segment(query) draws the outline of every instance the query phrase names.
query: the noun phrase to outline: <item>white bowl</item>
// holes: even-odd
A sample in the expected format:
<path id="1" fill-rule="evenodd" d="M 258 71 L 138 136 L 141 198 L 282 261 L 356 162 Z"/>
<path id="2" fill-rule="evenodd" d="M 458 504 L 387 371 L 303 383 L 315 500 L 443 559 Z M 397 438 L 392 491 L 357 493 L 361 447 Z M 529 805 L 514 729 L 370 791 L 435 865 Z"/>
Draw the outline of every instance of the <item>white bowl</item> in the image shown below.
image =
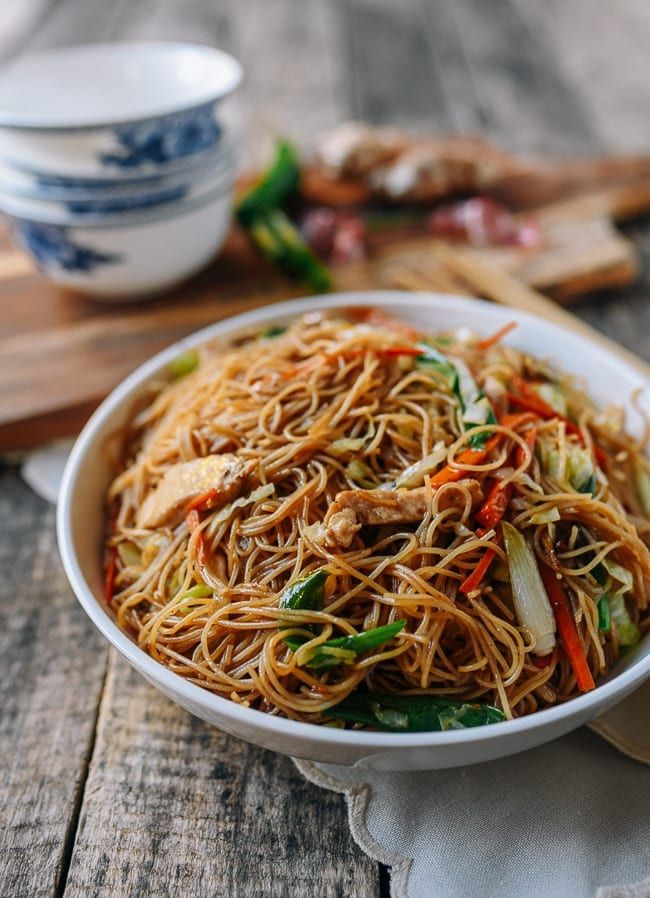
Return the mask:
<path id="1" fill-rule="evenodd" d="M 287 720 L 243 707 L 192 684 L 157 663 L 118 628 L 102 596 L 101 548 L 104 523 L 104 494 L 111 475 L 104 447 L 107 438 L 126 423 L 135 400 L 178 353 L 215 336 L 229 335 L 246 328 L 284 322 L 306 311 L 366 305 L 378 306 L 420 328 L 437 330 L 466 324 L 487 335 L 514 318 L 520 325 L 507 339 L 510 344 L 548 358 L 574 374 L 588 375 L 590 391 L 596 401 L 628 403 L 631 391 L 644 385 L 638 373 L 618 359 L 604 354 L 602 348 L 534 317 L 475 300 L 441 295 L 386 292 L 317 297 L 269 306 L 210 326 L 155 356 L 124 381 L 96 411 L 73 447 L 64 475 L 57 516 L 58 541 L 65 571 L 79 601 L 96 626 L 134 668 L 163 693 L 194 714 L 222 730 L 269 749 L 322 762 L 390 770 L 438 769 L 485 761 L 531 748 L 574 730 L 619 701 L 650 676 L 650 634 L 596 690 L 568 702 L 513 721 L 458 731 L 403 734 L 360 731 L 347 731 Z"/>
<path id="2" fill-rule="evenodd" d="M 227 54 L 207 46 L 166 42 L 130 42 L 87 45 L 53 50 L 19 59 L 0 74 L 0 159 L 21 168 L 75 177 L 116 177 L 165 172 L 186 166 L 189 160 L 214 150 L 222 136 L 222 127 L 217 117 L 219 102 L 236 88 L 243 76 L 239 63 Z"/>
<path id="3" fill-rule="evenodd" d="M 158 293 L 184 280 L 205 266 L 222 246 L 229 229 L 232 207 L 232 178 L 210 194 L 191 201 L 170 202 L 161 207 L 111 216 L 79 217 L 54 223 L 11 212 L 9 222 L 15 242 L 30 255 L 44 274 L 57 283 L 109 301 L 127 301 Z"/>

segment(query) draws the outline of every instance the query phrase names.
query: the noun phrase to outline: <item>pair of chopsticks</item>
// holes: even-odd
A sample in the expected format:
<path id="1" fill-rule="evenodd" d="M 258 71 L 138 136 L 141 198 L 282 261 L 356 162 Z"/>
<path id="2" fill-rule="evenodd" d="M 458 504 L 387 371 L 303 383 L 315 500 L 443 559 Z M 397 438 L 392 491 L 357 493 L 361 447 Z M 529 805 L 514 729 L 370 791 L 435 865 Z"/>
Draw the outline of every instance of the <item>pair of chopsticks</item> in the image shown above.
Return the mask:
<path id="1" fill-rule="evenodd" d="M 432 246 L 431 265 L 420 263 L 416 266 L 396 266 L 391 273 L 393 284 L 407 289 L 421 291 L 434 290 L 459 294 L 466 291 L 465 285 L 484 297 L 511 308 L 530 313 L 560 326 L 565 330 L 587 338 L 611 354 L 619 357 L 638 372 L 645 380 L 650 380 L 650 366 L 634 354 L 576 317 L 537 291 L 517 280 L 501 269 L 478 259 L 473 253 L 442 242 L 435 242 Z"/>

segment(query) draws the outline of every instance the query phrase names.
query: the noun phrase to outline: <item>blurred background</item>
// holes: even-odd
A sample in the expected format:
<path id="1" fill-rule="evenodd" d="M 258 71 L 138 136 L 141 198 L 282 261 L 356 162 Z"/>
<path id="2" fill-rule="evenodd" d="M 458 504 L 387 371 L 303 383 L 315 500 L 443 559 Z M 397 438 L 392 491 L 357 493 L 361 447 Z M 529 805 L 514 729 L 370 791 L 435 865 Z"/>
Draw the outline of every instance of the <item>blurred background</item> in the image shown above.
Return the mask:
<path id="1" fill-rule="evenodd" d="M 424 129 L 480 131 L 517 150 L 577 152 L 647 148 L 650 93 L 643 88 L 647 80 L 647 49 L 650 36 L 650 4 L 643 0 L 387 0 L 2 0 L 0 7 L 0 60 L 54 46 L 130 38 L 199 41 L 219 46 L 242 60 L 247 78 L 240 98 L 246 113 L 247 152 L 255 160 L 262 137 L 273 132 L 288 134 L 307 144 L 320 131 L 347 117 Z"/>

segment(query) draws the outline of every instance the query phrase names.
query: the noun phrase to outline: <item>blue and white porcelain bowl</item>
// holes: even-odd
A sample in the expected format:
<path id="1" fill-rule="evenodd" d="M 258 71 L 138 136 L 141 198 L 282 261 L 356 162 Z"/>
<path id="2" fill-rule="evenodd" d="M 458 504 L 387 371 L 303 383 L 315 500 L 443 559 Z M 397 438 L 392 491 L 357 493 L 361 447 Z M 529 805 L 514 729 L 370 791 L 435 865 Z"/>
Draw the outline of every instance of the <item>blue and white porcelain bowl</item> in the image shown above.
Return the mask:
<path id="1" fill-rule="evenodd" d="M 193 188 L 198 184 L 215 178 L 221 173 L 231 168 L 236 161 L 236 142 L 233 136 L 224 135 L 216 151 L 193 158 L 190 164 L 181 170 L 163 174 L 117 179 L 75 178 L 19 168 L 0 161 L 0 193 L 28 199 L 59 201 L 90 201 L 135 196 L 156 191 L 169 190 L 180 187 Z"/>
<path id="2" fill-rule="evenodd" d="M 214 194 L 221 187 L 231 188 L 236 170 L 231 158 L 214 169 L 212 166 L 201 169 L 199 176 L 192 178 L 159 178 L 145 186 L 99 191 L 67 191 L 59 189 L 54 197 L 38 198 L 14 191 L 7 187 L 0 177 L 0 207 L 6 214 L 17 217 L 47 221 L 51 223 L 72 224 L 140 211 L 161 208 L 180 201 L 193 202 L 205 196 Z"/>
<path id="3" fill-rule="evenodd" d="M 205 266 L 216 254 L 227 236 L 231 217 L 233 179 L 231 175 L 209 193 L 194 199 L 180 199 L 151 208 L 119 213 L 98 213 L 91 216 L 68 215 L 54 220 L 29 214 L 17 205 L 5 208 L 15 241 L 29 254 L 47 277 L 64 286 L 111 301 L 126 301 L 158 293 L 184 280 Z"/>
<path id="4" fill-rule="evenodd" d="M 220 119 L 221 102 L 239 85 L 243 70 L 234 58 L 216 49 L 196 44 L 127 42 L 88 45 L 54 50 L 20 59 L 0 73 L 0 158 L 4 164 L 22 171 L 74 179 L 105 179 L 111 181 L 170 173 L 185 168 L 217 151 L 223 136 L 223 124 Z"/>

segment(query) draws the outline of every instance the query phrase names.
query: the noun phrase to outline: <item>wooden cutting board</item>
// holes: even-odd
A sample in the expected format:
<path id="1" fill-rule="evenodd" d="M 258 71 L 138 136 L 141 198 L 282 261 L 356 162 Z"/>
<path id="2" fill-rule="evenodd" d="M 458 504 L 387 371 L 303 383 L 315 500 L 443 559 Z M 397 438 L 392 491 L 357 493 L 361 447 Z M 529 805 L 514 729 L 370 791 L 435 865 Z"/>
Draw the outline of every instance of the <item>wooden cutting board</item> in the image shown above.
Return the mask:
<path id="1" fill-rule="evenodd" d="M 56 287 L 35 271 L 29 259 L 11 246 L 7 233 L 0 231 L 0 451 L 34 446 L 44 440 L 76 433 L 94 408 L 118 382 L 153 353 L 198 328 L 242 311 L 304 294 L 304 289 L 277 274 L 251 249 L 244 235 L 234 229 L 218 259 L 201 274 L 163 298 L 123 305 L 102 304 Z M 588 290 L 630 283 L 639 267 L 635 247 L 616 230 L 611 217 L 623 217 L 650 208 L 650 182 L 605 190 L 545 208 L 536 215 L 544 236 L 543 248 L 525 251 L 511 248 L 472 249 L 474 253 L 534 287 L 568 303 Z M 409 286 L 409 274 L 425 263 L 430 277 L 432 269 L 432 237 L 389 227 L 373 235 L 367 260 L 337 266 L 334 271 L 337 290 L 362 290 Z M 466 290 L 450 272 L 438 267 L 437 288 L 452 293 Z"/>

